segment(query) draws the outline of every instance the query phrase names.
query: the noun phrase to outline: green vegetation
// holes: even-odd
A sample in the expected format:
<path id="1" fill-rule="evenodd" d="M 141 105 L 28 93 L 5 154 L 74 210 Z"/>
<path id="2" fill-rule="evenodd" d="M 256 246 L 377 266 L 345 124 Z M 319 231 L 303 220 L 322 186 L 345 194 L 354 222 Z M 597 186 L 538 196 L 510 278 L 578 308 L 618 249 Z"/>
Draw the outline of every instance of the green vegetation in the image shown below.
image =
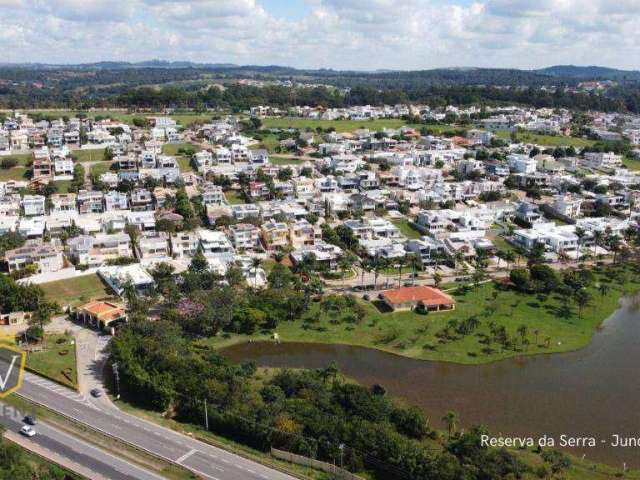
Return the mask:
<path id="1" fill-rule="evenodd" d="M 290 157 L 278 155 L 270 155 L 269 158 L 271 164 L 278 165 L 296 165 L 300 164 L 304 161 L 294 157 Z"/>
<path id="2" fill-rule="evenodd" d="M 593 140 L 577 137 L 572 137 L 557 135 L 548 135 L 526 132 L 517 132 L 515 135 L 516 140 L 525 143 L 530 143 L 548 146 L 562 146 L 585 147 L 594 145 L 596 142 Z M 500 138 L 511 139 L 511 132 L 507 130 L 501 130 L 496 133 Z"/>
<path id="3" fill-rule="evenodd" d="M 193 168 L 191 164 L 191 156 L 202 149 L 202 147 L 198 145 L 189 143 L 177 143 L 175 144 L 165 144 L 162 148 L 162 153 L 176 157 L 179 167 L 182 172 L 193 171 Z"/>
<path id="4" fill-rule="evenodd" d="M 89 118 L 108 118 L 132 125 L 134 124 L 134 119 L 149 119 L 160 116 L 167 116 L 173 119 L 182 126 L 187 127 L 194 123 L 202 123 L 211 121 L 212 115 L 203 113 L 188 112 L 171 114 L 167 115 L 161 112 L 155 113 L 131 113 L 125 110 L 120 110 L 112 109 L 106 110 L 84 111 L 62 109 L 56 110 L 24 110 L 25 113 L 33 113 L 52 118 L 60 118 L 63 116 L 73 117 L 79 114 L 85 115 Z"/>
<path id="5" fill-rule="evenodd" d="M 75 345 L 72 343 L 73 337 L 61 334 L 50 334 L 45 336 L 45 341 L 40 345 L 42 349 L 28 353 L 27 358 L 27 368 L 37 373 L 42 376 L 49 378 L 59 383 L 73 388 L 77 388 L 77 370 Z"/>
<path id="6" fill-rule="evenodd" d="M 624 165 L 631 170 L 636 171 L 640 171 L 640 159 L 634 158 L 625 157 L 623 160 Z"/>
<path id="7" fill-rule="evenodd" d="M 242 192 L 235 190 L 228 190 L 224 192 L 224 193 L 228 203 L 231 205 L 242 204 L 246 203 L 246 201 L 242 193 Z"/>
<path id="8" fill-rule="evenodd" d="M 54 184 L 58 193 L 69 193 L 70 191 L 70 187 L 72 187 L 73 181 L 71 180 L 62 180 L 58 181 L 55 181 Z"/>
<path id="9" fill-rule="evenodd" d="M 410 239 L 418 239 L 423 235 L 418 230 L 413 227 L 407 219 L 402 218 L 400 219 L 391 219 L 392 223 L 397 227 L 403 235 Z"/>
<path id="10" fill-rule="evenodd" d="M 0 478 L 8 480 L 32 480 L 36 479 L 47 480 L 78 480 L 82 478 L 46 460 L 7 440 L 0 436 Z"/>
<path id="11" fill-rule="evenodd" d="M 91 165 L 90 170 L 92 177 L 98 178 L 100 175 L 109 171 L 113 162 L 109 161 L 101 161 Z"/>
<path id="12" fill-rule="evenodd" d="M 0 169 L 0 181 L 21 180 L 27 180 L 27 176 L 28 168 L 20 166 L 10 168 L 6 169 Z"/>
<path id="13" fill-rule="evenodd" d="M 71 154 L 74 159 L 79 162 L 94 162 L 101 161 L 105 160 L 105 148 L 98 148 L 96 149 L 82 149 L 72 150 Z"/>
<path id="14" fill-rule="evenodd" d="M 69 305 L 76 306 L 98 298 L 109 297 L 111 294 L 108 288 L 96 274 L 89 274 L 68 279 L 45 283 L 40 285 L 47 298 L 62 305 Z"/>
<path id="15" fill-rule="evenodd" d="M 588 290 L 594 299 L 579 315 L 577 306 L 565 303 L 566 296 L 561 293 L 537 294 L 520 292 L 503 284 L 487 283 L 475 287 L 461 288 L 452 293 L 457 303 L 455 310 L 425 315 L 410 311 L 390 312 L 379 304 L 361 303 L 366 313 L 361 321 L 353 321 L 354 312 L 349 307 L 334 311 L 323 308 L 322 303 L 313 304 L 301 320 L 280 323 L 275 330 L 282 341 L 289 341 L 349 344 L 375 348 L 414 358 L 470 364 L 484 363 L 514 356 L 577 350 L 588 344 L 600 323 L 617 308 L 620 296 L 640 290 L 640 275 L 626 266 L 610 267 L 597 275 Z M 261 332 L 248 335 L 227 335 L 207 339 L 207 344 L 221 347 L 249 340 L 268 340 L 270 335 Z M 609 285 L 605 296 L 595 287 L 596 283 Z M 513 342 L 504 346 L 499 341 L 499 337 L 504 334 Z M 480 322 L 473 328 L 467 328 L 471 318 Z M 519 330 L 522 325 L 528 327 L 523 339 Z M 614 272 L 616 278 L 611 281 L 609 272 Z"/>
<path id="16" fill-rule="evenodd" d="M 304 129 L 308 128 L 314 130 L 319 127 L 325 129 L 333 128 L 338 132 L 349 132 L 361 128 L 367 128 L 371 130 L 380 130 L 384 128 L 399 128 L 403 126 L 408 125 L 406 121 L 401 119 L 384 119 L 363 121 L 343 119 L 337 120 L 321 120 L 293 117 L 287 117 L 283 118 L 262 118 L 263 128 L 273 128 L 286 129 L 291 128 L 300 129 Z"/>

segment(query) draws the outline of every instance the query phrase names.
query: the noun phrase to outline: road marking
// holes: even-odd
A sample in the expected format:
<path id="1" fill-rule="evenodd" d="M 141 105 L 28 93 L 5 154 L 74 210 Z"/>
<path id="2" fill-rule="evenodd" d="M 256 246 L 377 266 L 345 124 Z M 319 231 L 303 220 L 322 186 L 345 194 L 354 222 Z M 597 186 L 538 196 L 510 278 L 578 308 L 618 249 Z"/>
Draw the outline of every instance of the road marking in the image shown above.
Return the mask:
<path id="1" fill-rule="evenodd" d="M 194 454 L 198 452 L 198 450 L 193 449 L 191 450 L 176 460 L 176 463 L 181 463 Z"/>

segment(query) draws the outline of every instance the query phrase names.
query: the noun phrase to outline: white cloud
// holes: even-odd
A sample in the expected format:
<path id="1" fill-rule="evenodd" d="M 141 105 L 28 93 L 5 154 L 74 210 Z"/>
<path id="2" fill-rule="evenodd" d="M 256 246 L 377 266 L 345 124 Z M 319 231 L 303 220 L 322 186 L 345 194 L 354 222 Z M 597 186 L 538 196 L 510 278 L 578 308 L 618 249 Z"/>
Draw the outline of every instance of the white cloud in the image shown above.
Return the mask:
<path id="1" fill-rule="evenodd" d="M 451 66 L 537 67 L 559 63 L 602 64 L 626 68 L 640 68 L 640 31 L 636 26 L 640 18 L 640 2 L 636 0 L 392 0 L 281 0 L 295 9 L 295 2 L 305 2 L 305 13 L 287 18 L 276 15 L 260 0 L 0 0 L 0 38 L 4 47 L 5 61 L 30 61 L 68 63 L 107 60 L 140 60 L 154 58 L 208 62 L 223 62 L 362 69 L 388 68 L 409 69 Z"/>

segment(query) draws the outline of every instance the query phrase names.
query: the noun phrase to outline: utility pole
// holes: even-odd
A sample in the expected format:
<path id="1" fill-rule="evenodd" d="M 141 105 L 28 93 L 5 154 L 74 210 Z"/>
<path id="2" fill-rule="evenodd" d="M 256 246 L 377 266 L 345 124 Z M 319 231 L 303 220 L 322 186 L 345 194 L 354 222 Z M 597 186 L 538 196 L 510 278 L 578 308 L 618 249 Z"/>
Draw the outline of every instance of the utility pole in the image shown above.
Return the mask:
<path id="1" fill-rule="evenodd" d="M 209 431 L 208 413 L 207 408 L 207 400 L 205 396 L 204 401 L 204 406 L 205 424 L 206 430 Z"/>
<path id="2" fill-rule="evenodd" d="M 120 394 L 119 375 L 118 366 L 117 362 L 114 362 L 112 366 L 115 381 L 116 385 L 116 399 L 119 400 L 120 398 Z"/>

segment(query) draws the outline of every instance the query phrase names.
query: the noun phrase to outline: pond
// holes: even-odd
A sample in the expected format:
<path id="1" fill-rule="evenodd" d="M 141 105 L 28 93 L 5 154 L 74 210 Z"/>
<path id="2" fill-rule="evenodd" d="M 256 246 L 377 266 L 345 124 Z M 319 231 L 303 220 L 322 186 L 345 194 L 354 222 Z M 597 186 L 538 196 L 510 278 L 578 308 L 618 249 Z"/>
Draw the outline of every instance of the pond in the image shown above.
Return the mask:
<path id="1" fill-rule="evenodd" d="M 253 360 L 260 366 L 302 368 L 322 368 L 335 361 L 343 373 L 366 385 L 381 384 L 391 394 L 423 409 L 431 419 L 433 425 L 442 426 L 440 419 L 449 409 L 458 412 L 462 427 L 481 423 L 488 426 L 493 434 L 532 436 L 536 438 L 547 435 L 555 438 L 559 447 L 560 435 L 596 438 L 597 446 L 572 448 L 572 453 L 616 466 L 626 464 L 640 467 L 640 448 L 610 446 L 611 436 L 615 434 L 640 438 L 640 296 L 632 299 L 623 299 L 621 308 L 605 321 L 589 346 L 576 352 L 520 357 L 489 364 L 472 366 L 410 359 L 373 349 L 342 345 L 263 342 L 237 345 L 223 349 L 222 354 L 235 361 Z"/>

